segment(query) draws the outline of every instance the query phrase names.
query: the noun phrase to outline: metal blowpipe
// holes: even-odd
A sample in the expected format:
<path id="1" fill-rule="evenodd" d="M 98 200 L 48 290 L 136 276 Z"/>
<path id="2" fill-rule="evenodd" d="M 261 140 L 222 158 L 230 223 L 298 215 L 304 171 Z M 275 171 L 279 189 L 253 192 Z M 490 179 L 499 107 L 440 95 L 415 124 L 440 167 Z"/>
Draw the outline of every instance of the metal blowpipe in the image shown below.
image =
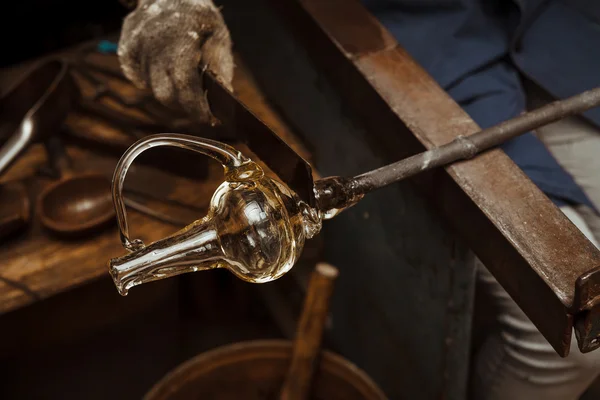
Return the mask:
<path id="1" fill-rule="evenodd" d="M 437 167 L 448 165 L 457 161 L 469 159 L 480 153 L 503 143 L 527 132 L 569 116 L 582 113 L 600 105 L 600 87 L 568 98 L 564 100 L 556 101 L 549 104 L 468 136 L 460 136 L 446 144 L 351 178 L 335 177 L 324 178 L 315 182 L 318 208 L 326 214 L 324 218 L 330 218 L 336 215 L 340 211 L 356 203 L 367 193 Z"/>

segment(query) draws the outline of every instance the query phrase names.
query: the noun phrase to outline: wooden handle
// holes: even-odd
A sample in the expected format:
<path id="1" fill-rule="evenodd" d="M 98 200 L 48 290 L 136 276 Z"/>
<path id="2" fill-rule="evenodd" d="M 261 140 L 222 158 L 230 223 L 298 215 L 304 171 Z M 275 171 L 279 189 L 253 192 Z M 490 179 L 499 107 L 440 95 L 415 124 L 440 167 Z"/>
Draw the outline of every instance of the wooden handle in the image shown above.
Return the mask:
<path id="1" fill-rule="evenodd" d="M 329 309 L 329 303 L 335 280 L 338 275 L 338 270 L 334 267 L 320 262 L 312 274 L 309 283 L 308 290 L 294 343 L 292 360 L 280 393 L 280 400 L 307 400 L 318 361 L 324 328 Z"/>

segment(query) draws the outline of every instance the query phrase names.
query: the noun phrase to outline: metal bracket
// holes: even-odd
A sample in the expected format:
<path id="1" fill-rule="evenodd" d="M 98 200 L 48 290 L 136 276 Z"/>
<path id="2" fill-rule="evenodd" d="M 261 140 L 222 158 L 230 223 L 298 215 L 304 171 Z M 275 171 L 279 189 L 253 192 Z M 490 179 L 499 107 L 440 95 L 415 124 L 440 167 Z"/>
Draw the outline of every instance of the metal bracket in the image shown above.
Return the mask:
<path id="1" fill-rule="evenodd" d="M 593 270 L 579 277 L 576 282 L 574 304 L 576 310 L 574 323 L 575 333 L 579 348 L 582 353 L 590 352 L 600 347 L 600 266 Z"/>

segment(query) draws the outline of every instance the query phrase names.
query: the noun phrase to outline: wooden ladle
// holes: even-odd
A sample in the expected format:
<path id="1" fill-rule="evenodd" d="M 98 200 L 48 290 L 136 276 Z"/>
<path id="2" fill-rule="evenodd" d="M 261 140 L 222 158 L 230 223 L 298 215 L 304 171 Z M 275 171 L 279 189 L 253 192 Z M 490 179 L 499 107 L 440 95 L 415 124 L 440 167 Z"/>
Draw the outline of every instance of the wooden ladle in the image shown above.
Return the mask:
<path id="1" fill-rule="evenodd" d="M 41 223 L 49 230 L 62 236 L 73 236 L 89 234 L 106 227 L 116 221 L 110 182 L 105 176 L 99 173 L 75 173 L 59 137 L 53 137 L 47 140 L 46 145 L 53 166 L 60 171 L 61 179 L 45 188 L 38 198 L 37 207 Z M 142 202 L 129 198 L 125 198 L 126 205 L 141 213 L 175 226 L 182 227 L 197 219 L 206 211 L 172 201 L 153 199 L 147 196 L 143 196 Z M 153 203 L 156 205 L 170 203 L 171 207 L 168 215 L 148 206 Z M 130 197 L 136 193 L 127 191 Z"/>
<path id="2" fill-rule="evenodd" d="M 110 182 L 104 175 L 97 173 L 76 173 L 72 168 L 71 163 L 58 137 L 52 137 L 47 141 L 46 145 L 52 163 L 60 170 L 61 178 L 44 189 L 38 198 L 38 204 L 37 208 L 41 222 L 46 228 L 58 234 L 64 235 L 87 234 L 102 228 L 114 221 L 115 214 L 112 202 Z"/>

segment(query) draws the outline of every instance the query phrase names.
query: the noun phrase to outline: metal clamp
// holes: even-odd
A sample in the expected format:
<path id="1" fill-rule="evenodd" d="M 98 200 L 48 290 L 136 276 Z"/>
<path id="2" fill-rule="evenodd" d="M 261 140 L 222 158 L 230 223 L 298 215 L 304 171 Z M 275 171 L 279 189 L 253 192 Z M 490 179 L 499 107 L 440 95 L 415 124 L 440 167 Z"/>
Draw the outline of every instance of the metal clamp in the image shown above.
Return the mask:
<path id="1" fill-rule="evenodd" d="M 575 293 L 575 302 L 576 310 L 574 323 L 575 333 L 579 348 L 582 353 L 590 352 L 600 347 L 600 266 L 593 270 L 579 277 L 576 282 Z"/>

